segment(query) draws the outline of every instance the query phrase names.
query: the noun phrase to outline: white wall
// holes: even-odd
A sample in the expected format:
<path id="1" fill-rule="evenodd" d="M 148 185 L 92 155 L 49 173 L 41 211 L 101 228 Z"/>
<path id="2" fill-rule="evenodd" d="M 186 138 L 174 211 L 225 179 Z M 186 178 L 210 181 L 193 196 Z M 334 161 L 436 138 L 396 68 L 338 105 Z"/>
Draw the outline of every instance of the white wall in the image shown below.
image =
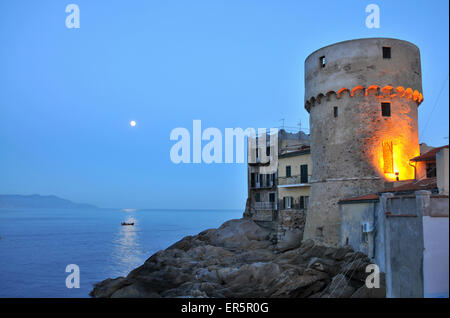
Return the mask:
<path id="1" fill-rule="evenodd" d="M 449 195 L 449 148 L 442 148 L 436 155 L 436 165 L 437 183 L 439 191 L 439 194 Z"/>
<path id="2" fill-rule="evenodd" d="M 424 242 L 424 282 L 424 297 L 449 297 L 449 221 L 448 217 L 437 217 L 423 216 Z"/>

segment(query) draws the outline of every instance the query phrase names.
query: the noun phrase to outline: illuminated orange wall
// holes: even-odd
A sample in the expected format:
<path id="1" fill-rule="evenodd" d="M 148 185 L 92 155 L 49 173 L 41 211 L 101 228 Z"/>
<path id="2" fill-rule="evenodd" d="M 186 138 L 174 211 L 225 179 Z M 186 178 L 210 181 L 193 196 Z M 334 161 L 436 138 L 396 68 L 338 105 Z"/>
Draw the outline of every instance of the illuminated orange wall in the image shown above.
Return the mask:
<path id="1" fill-rule="evenodd" d="M 371 109 L 375 109 L 374 116 L 372 119 L 367 118 L 368 126 L 366 127 L 374 133 L 370 138 L 370 142 L 368 152 L 368 159 L 373 165 L 379 175 L 390 181 L 395 181 L 397 177 L 395 173 L 398 173 L 399 180 L 414 179 L 414 168 L 410 164 L 410 159 L 420 154 L 418 135 L 417 106 L 418 108 L 419 99 L 415 99 L 412 94 L 412 89 L 410 95 L 405 94 L 402 87 L 397 90 L 393 90 L 388 93 L 381 90 L 381 94 L 377 96 L 373 96 L 370 100 L 366 101 Z M 393 173 L 385 173 L 384 169 L 383 142 L 392 142 L 393 150 Z M 391 117 L 386 117 L 380 116 L 380 106 L 381 102 L 387 102 L 391 103 Z M 423 98 L 421 94 L 417 93 L 420 98 L 420 103 Z"/>
<path id="2" fill-rule="evenodd" d="M 371 85 L 367 87 L 357 86 L 351 89 L 341 88 L 337 92 L 331 91 L 324 95 L 320 95 L 308 101 L 306 109 L 311 110 L 314 117 L 319 118 L 313 125 L 314 137 L 320 148 L 326 145 L 324 149 L 312 149 L 318 152 L 316 158 L 324 158 L 329 163 L 336 159 L 340 162 L 336 170 L 326 171 L 326 166 L 320 168 L 326 178 L 365 177 L 380 177 L 387 181 L 396 181 L 396 171 L 400 180 L 414 179 L 414 167 L 409 165 L 410 159 L 420 154 L 418 135 L 418 114 L 417 109 L 423 98 L 421 93 L 410 88 Z M 391 142 L 393 147 L 393 173 L 384 173 L 383 142 Z M 391 105 L 389 118 L 382 116 L 381 107 L 382 102 L 387 102 Z M 333 118 L 332 111 L 334 107 L 338 107 L 339 111 L 338 118 Z M 350 162 L 350 165 L 345 165 L 342 161 Z M 346 150 L 350 153 L 338 154 Z"/>

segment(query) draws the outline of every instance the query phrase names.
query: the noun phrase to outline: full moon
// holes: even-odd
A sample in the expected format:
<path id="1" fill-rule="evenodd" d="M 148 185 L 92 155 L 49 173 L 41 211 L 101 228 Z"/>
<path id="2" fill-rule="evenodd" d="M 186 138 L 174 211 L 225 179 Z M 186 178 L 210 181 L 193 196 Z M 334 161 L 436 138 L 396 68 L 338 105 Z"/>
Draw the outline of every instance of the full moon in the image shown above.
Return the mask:
<path id="1" fill-rule="evenodd" d="M 130 126 L 134 127 L 135 125 L 136 127 L 136 123 L 133 119 L 131 122 L 130 120 Z"/>

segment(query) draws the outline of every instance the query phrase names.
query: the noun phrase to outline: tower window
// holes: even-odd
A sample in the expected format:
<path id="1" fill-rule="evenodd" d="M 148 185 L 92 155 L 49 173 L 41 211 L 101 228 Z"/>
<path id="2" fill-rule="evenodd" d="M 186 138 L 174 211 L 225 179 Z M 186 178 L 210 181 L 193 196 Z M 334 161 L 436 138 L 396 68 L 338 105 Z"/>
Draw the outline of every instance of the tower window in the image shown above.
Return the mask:
<path id="1" fill-rule="evenodd" d="M 390 59 L 391 57 L 391 48 L 389 47 L 383 47 L 382 50 L 383 54 L 383 58 L 386 59 Z"/>
<path id="2" fill-rule="evenodd" d="M 385 117 L 390 117 L 391 115 L 391 104 L 387 102 L 385 103 L 381 103 L 381 108 L 382 116 Z"/>
<path id="3" fill-rule="evenodd" d="M 383 141 L 382 144 L 383 153 L 384 173 L 392 173 L 394 172 L 393 163 L 393 146 L 392 141 Z"/>
<path id="4" fill-rule="evenodd" d="M 334 110 L 334 116 L 335 118 L 338 117 L 338 108 L 336 105 L 333 110 Z"/>
<path id="5" fill-rule="evenodd" d="M 324 68 L 326 64 L 326 60 L 325 56 L 321 56 L 319 59 L 320 63 L 320 65 L 323 69 Z"/>
<path id="6" fill-rule="evenodd" d="M 316 230 L 316 237 L 323 237 L 323 227 L 317 227 Z"/>

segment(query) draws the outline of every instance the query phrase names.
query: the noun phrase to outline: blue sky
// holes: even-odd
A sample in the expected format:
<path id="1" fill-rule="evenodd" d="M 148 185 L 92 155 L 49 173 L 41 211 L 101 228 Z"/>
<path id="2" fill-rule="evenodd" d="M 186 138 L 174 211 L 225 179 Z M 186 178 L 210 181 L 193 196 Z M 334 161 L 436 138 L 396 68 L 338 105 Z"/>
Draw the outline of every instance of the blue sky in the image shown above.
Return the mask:
<path id="1" fill-rule="evenodd" d="M 174 142 L 169 139 L 171 129 L 185 127 L 192 131 L 192 120 L 200 119 L 204 128 L 209 127 L 275 127 L 283 117 L 286 125 L 308 127 L 308 115 L 303 106 L 303 60 L 314 50 L 339 41 L 367 37 L 392 37 L 414 42 L 421 50 L 424 101 L 418 110 L 421 141 L 436 146 L 448 144 L 448 88 L 449 34 L 448 1 L 266 1 L 262 0 L 116 1 L 97 0 L 35 1 L 0 1 L 0 194 L 51 194 L 104 207 L 171 208 L 244 208 L 247 192 L 245 164 L 173 164 L 168 153 Z M 381 27 L 376 29 L 365 28 L 366 6 L 374 2 L 380 6 Z M 80 29 L 67 29 L 65 8 L 71 2 L 80 7 Z M 137 120 L 137 127 L 128 126 L 131 119 Z"/>

